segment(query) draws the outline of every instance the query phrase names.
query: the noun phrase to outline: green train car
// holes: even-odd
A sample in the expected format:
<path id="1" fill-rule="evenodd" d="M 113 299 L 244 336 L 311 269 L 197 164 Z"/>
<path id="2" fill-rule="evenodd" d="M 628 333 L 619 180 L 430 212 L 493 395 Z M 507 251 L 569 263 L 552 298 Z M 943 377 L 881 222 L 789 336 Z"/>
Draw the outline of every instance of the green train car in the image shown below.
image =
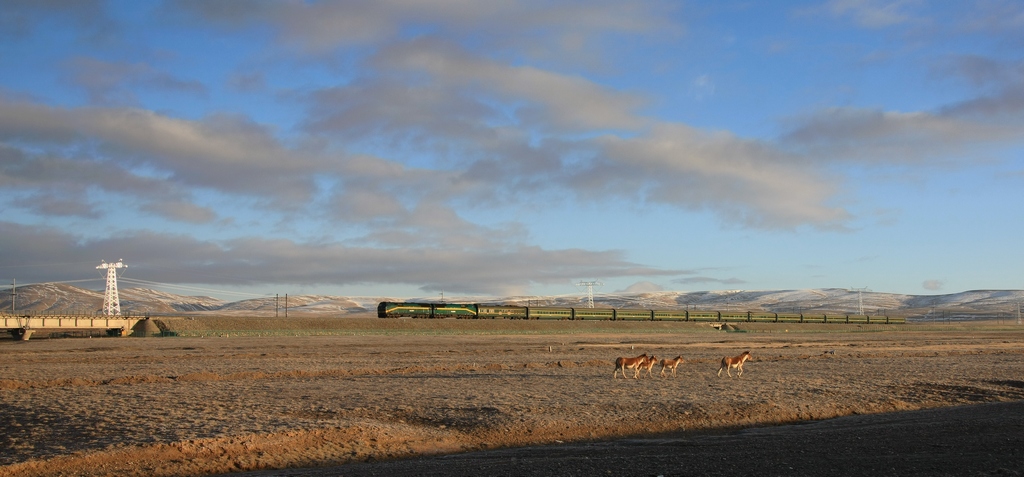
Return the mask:
<path id="1" fill-rule="evenodd" d="M 653 310 L 652 314 L 655 321 L 689 321 L 688 316 L 689 312 L 685 310 Z"/>
<path id="2" fill-rule="evenodd" d="M 616 318 L 614 309 L 610 308 L 581 308 L 577 309 L 573 308 L 573 319 L 580 320 L 613 320 Z"/>
<path id="3" fill-rule="evenodd" d="M 633 321 L 649 321 L 654 319 L 653 310 L 633 309 L 614 309 L 614 320 Z"/>
<path id="4" fill-rule="evenodd" d="M 565 320 L 569 320 L 574 319 L 573 313 L 575 309 L 564 307 L 525 307 L 528 319 Z"/>
<path id="5" fill-rule="evenodd" d="M 483 319 L 527 319 L 526 307 L 506 305 L 483 305 L 481 304 L 477 306 L 477 317 Z"/>
<path id="6" fill-rule="evenodd" d="M 687 321 L 712 322 L 716 322 L 721 321 L 721 316 L 720 312 L 714 311 L 686 311 Z"/>

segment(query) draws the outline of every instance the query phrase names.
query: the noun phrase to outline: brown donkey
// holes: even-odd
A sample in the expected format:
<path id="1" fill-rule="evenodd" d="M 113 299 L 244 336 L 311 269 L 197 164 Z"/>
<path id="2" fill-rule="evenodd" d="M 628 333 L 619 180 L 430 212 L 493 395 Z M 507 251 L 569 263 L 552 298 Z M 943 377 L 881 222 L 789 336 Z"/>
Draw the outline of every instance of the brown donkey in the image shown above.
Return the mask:
<path id="1" fill-rule="evenodd" d="M 684 362 L 684 360 L 681 355 L 673 359 L 663 359 L 660 361 L 661 369 L 661 375 L 665 377 L 665 370 L 666 368 L 671 370 L 673 377 L 676 373 L 676 369 L 678 365 Z"/>
<path id="2" fill-rule="evenodd" d="M 738 377 L 741 377 L 743 372 L 743 363 L 751 358 L 750 351 L 746 351 L 738 356 L 732 357 L 726 357 L 722 358 L 721 365 L 718 374 L 719 378 L 722 370 L 726 370 L 729 377 L 732 377 L 730 370 L 734 368 L 738 370 Z"/>
<path id="3" fill-rule="evenodd" d="M 647 357 L 646 353 L 633 358 L 625 357 L 618 357 L 615 362 L 616 367 L 613 373 L 613 379 L 617 377 L 617 374 L 621 368 L 623 377 L 626 377 L 625 373 L 626 369 L 634 370 L 634 379 L 638 378 L 640 369 L 641 366 L 646 363 Z"/>

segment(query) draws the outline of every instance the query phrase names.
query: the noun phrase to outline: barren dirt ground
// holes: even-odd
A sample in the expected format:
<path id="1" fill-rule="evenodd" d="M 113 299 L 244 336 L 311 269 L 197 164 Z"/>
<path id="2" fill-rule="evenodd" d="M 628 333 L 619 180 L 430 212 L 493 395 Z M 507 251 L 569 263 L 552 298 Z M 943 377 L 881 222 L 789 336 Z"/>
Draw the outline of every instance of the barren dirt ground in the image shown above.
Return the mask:
<path id="1" fill-rule="evenodd" d="M 970 328 L 766 325 L 728 333 L 678 324 L 651 326 L 632 323 L 523 325 L 500 322 L 463 324 L 452 319 L 426 329 L 367 319 L 347 335 L 303 336 L 58 339 L 0 343 L 0 476 L 101 475 L 198 475 L 278 469 L 320 468 L 313 471 L 262 472 L 257 475 L 414 475 L 418 473 L 509 475 L 517 474 L 590 475 L 602 468 L 595 460 L 566 465 L 565 456 L 608 452 L 612 441 L 641 456 L 634 439 L 657 438 L 647 449 L 667 452 L 699 442 L 710 447 L 736 438 L 738 429 L 850 416 L 1014 401 L 1003 408 L 985 407 L 990 424 L 1007 412 L 1015 418 L 1005 439 L 1020 438 L 1024 377 L 1024 330 L 1011 326 Z M 816 428 L 853 458 L 876 447 L 890 453 L 900 450 L 898 426 L 874 423 Z M 655 367 L 651 377 L 613 378 L 614 358 L 644 353 L 685 359 L 674 376 Z M 498 449 L 505 467 L 479 467 L 480 462 L 424 458 L 430 456 Z M 720 358 L 749 350 L 754 355 L 741 378 L 716 375 Z M 954 470 L 1019 475 L 1024 471 L 1024 454 L 995 455 L 995 468 Z M 870 429 L 878 442 L 846 451 L 839 437 Z M 967 427 L 952 425 L 927 445 L 938 453 L 957 452 L 942 446 L 941 437 Z M 603 468 L 613 475 L 647 475 L 647 466 Z M 548 467 L 522 467 L 524 459 L 560 455 Z M 724 461 L 721 467 L 704 467 L 703 474 L 738 473 Z M 763 473 L 815 474 L 790 467 Z"/>

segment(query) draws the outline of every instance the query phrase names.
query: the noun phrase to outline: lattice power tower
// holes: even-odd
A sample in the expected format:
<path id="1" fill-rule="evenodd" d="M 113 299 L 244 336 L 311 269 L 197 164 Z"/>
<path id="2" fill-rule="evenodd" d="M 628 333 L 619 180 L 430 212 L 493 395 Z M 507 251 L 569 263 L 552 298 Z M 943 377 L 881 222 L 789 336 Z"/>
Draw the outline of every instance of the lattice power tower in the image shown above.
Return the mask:
<path id="1" fill-rule="evenodd" d="M 604 284 L 598 281 L 582 281 L 576 284 L 577 287 L 586 287 L 587 293 L 587 308 L 594 308 L 593 293 L 593 286 L 601 286 Z"/>
<path id="2" fill-rule="evenodd" d="M 856 291 L 858 294 L 858 315 L 864 315 L 863 304 L 863 291 L 872 291 L 868 287 L 856 288 L 851 287 L 850 291 Z"/>
<path id="3" fill-rule="evenodd" d="M 117 285 L 117 277 L 116 273 L 117 269 L 127 268 L 120 258 L 117 263 L 110 263 L 102 262 L 101 265 L 96 267 L 98 269 L 106 269 L 107 273 L 103 309 L 103 314 L 110 316 L 120 316 L 121 314 Z"/>

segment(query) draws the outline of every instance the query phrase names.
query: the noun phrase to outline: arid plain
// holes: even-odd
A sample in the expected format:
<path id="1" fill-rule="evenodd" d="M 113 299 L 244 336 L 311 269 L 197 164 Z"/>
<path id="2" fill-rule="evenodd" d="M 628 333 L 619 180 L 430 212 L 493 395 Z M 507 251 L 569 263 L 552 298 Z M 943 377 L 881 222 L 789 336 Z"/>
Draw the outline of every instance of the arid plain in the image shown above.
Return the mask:
<path id="1" fill-rule="evenodd" d="M 179 337 L 0 340 L 0 476 L 101 475 L 202 475 L 275 469 L 331 468 L 329 475 L 345 475 L 346 466 L 482 450 L 612 440 L 627 437 L 696 435 L 837 417 L 1024 400 L 1024 328 L 1010 323 L 873 325 L 739 324 L 729 333 L 704 324 L 653 322 L 551 322 L 487 320 L 407 320 L 296 318 L 289 320 L 201 317 L 163 320 L 163 328 L 181 332 Z M 674 376 L 655 367 L 651 377 L 613 378 L 614 358 L 642 354 L 685 358 Z M 748 350 L 753 354 L 741 378 L 717 377 L 719 359 Z"/>

